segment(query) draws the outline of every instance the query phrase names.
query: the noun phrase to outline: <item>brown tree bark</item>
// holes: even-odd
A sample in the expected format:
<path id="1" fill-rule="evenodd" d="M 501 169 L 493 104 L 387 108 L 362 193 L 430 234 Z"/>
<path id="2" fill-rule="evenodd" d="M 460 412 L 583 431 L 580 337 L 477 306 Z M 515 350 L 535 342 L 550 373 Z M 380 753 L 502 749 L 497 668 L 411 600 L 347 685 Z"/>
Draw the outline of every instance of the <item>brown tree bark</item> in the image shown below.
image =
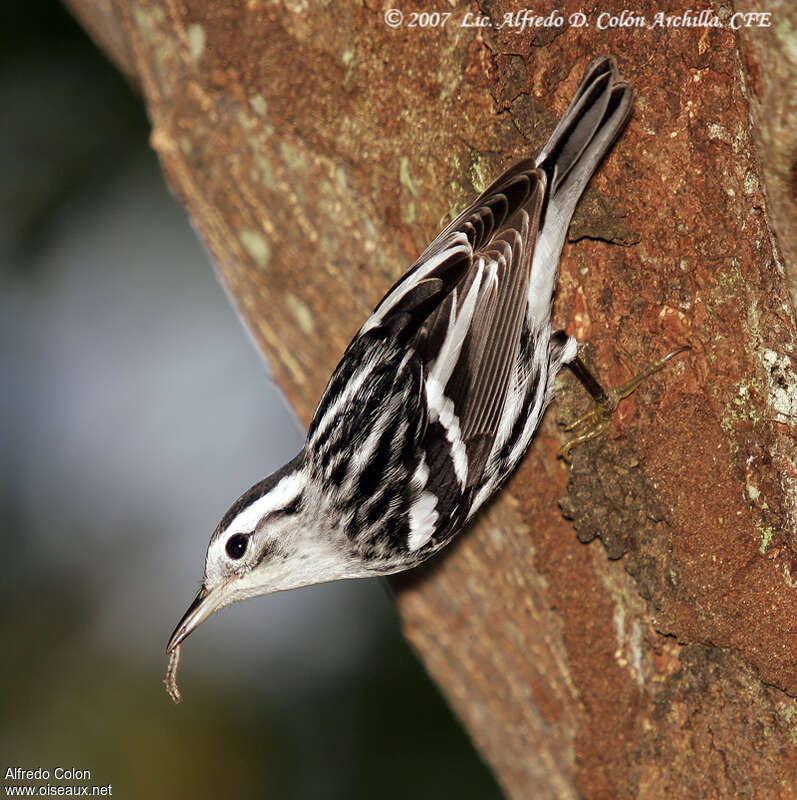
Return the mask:
<path id="1" fill-rule="evenodd" d="M 555 313 L 558 322 L 590 345 L 590 357 L 604 378 L 617 384 L 651 360 L 685 342 L 693 349 L 622 404 L 606 437 L 574 450 L 572 469 L 555 457 L 563 436 L 555 423 L 585 407 L 583 392 L 565 375 L 559 401 L 507 489 L 442 556 L 396 583 L 405 632 L 510 797 L 797 797 L 797 386 L 792 367 L 796 330 L 787 272 L 797 249 L 794 130 L 797 14 L 785 1 L 772 3 L 772 27 L 731 29 L 731 14 L 751 9 L 710 6 L 723 27 L 625 27 L 599 31 L 598 14 L 623 8 L 564 3 L 562 28 L 497 27 L 514 5 L 495 2 L 439 4 L 453 15 L 443 28 L 410 27 L 412 6 L 397 2 L 405 22 L 391 29 L 381 4 L 187 0 L 68 0 L 78 16 L 143 92 L 163 170 L 214 257 L 222 280 L 298 413 L 308 422 L 331 369 L 368 312 L 452 212 L 514 160 L 538 151 L 594 54 L 612 52 L 637 91 L 633 119 L 584 196 L 565 250 Z M 661 5 L 643 0 L 634 10 L 652 24 Z M 461 27 L 467 11 L 484 15 L 493 27 Z M 567 17 L 582 10 L 590 25 L 575 28 Z"/>

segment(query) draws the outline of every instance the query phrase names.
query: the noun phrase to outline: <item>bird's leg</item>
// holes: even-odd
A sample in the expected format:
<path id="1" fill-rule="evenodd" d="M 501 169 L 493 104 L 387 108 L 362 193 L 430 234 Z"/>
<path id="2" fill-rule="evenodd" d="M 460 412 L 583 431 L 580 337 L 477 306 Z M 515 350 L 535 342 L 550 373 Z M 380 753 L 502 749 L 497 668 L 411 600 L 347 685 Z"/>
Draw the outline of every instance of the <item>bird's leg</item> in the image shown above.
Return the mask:
<path id="1" fill-rule="evenodd" d="M 590 440 L 601 434 L 609 424 L 610 420 L 620 401 L 633 393 L 641 382 L 664 367 L 672 357 L 691 348 L 683 346 L 674 350 L 651 364 L 639 374 L 623 384 L 606 392 L 578 355 L 567 365 L 583 385 L 594 400 L 594 406 L 590 411 L 565 427 L 566 431 L 582 431 L 577 433 L 561 447 L 559 454 L 565 461 L 569 461 L 569 453 L 573 447 Z"/>

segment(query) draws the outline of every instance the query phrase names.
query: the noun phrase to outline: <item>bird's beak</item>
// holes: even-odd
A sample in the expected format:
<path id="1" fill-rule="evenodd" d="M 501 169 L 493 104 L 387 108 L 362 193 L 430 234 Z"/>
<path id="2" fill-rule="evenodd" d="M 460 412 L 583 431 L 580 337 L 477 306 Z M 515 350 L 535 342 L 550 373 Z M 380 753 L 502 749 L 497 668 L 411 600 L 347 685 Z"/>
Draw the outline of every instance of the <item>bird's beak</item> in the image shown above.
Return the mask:
<path id="1" fill-rule="evenodd" d="M 203 587 L 192 602 L 173 632 L 166 649 L 169 654 L 195 629 L 223 604 L 222 599 L 224 585 L 210 591 Z"/>

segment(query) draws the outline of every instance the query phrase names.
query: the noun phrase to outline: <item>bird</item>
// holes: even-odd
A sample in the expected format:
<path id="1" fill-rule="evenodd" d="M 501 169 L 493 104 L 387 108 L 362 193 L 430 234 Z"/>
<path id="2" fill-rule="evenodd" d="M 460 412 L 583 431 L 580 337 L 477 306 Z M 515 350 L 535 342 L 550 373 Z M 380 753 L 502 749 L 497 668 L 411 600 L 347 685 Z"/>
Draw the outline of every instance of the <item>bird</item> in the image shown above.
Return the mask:
<path id="1" fill-rule="evenodd" d="M 596 409 L 574 425 L 583 430 L 572 442 L 579 443 L 601 431 L 617 402 L 678 351 L 674 351 L 613 393 L 605 392 L 580 359 L 577 339 L 552 326 L 551 315 L 563 244 L 577 203 L 593 173 L 626 124 L 632 109 L 632 86 L 620 76 L 612 56 L 593 59 L 567 109 L 538 156 L 514 163 L 447 226 L 385 295 L 351 341 L 325 388 L 298 456 L 240 496 L 216 526 L 207 549 L 201 588 L 166 646 L 170 659 L 166 682 L 173 699 L 180 701 L 176 678 L 182 641 L 216 610 L 247 598 L 329 581 L 385 575 L 411 569 L 441 550 L 502 486 L 525 454 L 554 392 L 554 380 L 564 364 L 570 366 L 596 401 Z"/>

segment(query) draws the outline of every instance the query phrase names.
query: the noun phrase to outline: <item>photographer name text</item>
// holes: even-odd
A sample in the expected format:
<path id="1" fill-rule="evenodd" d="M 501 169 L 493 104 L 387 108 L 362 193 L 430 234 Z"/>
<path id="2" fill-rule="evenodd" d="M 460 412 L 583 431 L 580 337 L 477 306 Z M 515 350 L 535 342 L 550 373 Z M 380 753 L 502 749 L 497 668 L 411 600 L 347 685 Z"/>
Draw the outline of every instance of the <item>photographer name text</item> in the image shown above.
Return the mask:
<path id="1" fill-rule="evenodd" d="M 4 776 L 5 783 L 13 782 L 18 785 L 5 785 L 4 790 L 5 796 L 28 796 L 51 797 L 67 796 L 72 797 L 112 797 L 113 793 L 111 784 L 97 785 L 92 784 L 92 775 L 90 770 L 73 767 L 64 767 L 58 766 L 51 770 L 40 767 L 33 769 L 28 769 L 21 767 L 7 767 Z"/>
<path id="2" fill-rule="evenodd" d="M 384 21 L 389 27 L 426 28 L 441 28 L 450 23 L 460 27 L 481 29 L 488 28 L 499 30 L 506 28 L 518 33 L 531 29 L 540 28 L 589 27 L 594 24 L 599 30 L 623 29 L 634 28 L 638 29 L 727 28 L 731 29 L 772 27 L 773 23 L 772 12 L 736 12 L 724 20 L 710 9 L 695 11 L 691 9 L 677 13 L 658 12 L 650 16 L 626 9 L 620 12 L 601 12 L 590 15 L 580 11 L 566 15 L 558 10 L 542 13 L 529 8 L 505 13 L 500 20 L 494 21 L 488 16 L 473 12 L 467 12 L 459 19 L 454 19 L 454 12 L 403 12 L 395 7 L 385 12 Z"/>

